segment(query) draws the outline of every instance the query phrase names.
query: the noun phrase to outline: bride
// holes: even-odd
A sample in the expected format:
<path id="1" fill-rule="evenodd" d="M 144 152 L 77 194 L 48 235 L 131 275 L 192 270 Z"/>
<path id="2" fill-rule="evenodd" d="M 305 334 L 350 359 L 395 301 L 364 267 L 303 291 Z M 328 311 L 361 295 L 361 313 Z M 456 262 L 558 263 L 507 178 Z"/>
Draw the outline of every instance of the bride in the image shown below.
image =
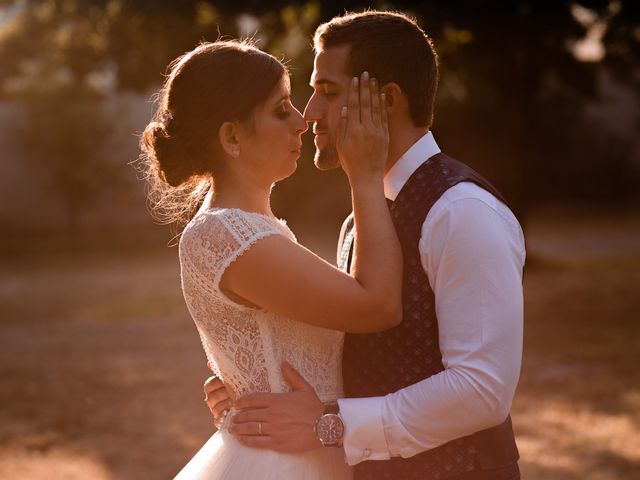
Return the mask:
<path id="1" fill-rule="evenodd" d="M 152 202 L 158 213 L 173 221 L 188 215 L 190 219 L 181 236 L 179 250 L 183 293 L 211 366 L 235 397 L 254 392 L 283 392 L 289 390 L 279 367 L 286 361 L 312 385 L 323 402 L 331 402 L 342 396 L 341 363 L 343 332 L 375 332 L 397 325 L 400 320 L 401 253 L 383 193 L 383 168 L 387 157 L 388 137 L 384 96 L 379 94 L 375 79 L 353 78 L 348 102 L 335 122 L 339 126 L 338 155 L 350 182 L 357 232 L 350 274 L 344 273 L 300 245 L 284 221 L 276 219 L 269 206 L 272 184 L 293 174 L 301 151 L 301 137 L 308 125 L 291 102 L 289 76 L 284 64 L 246 42 L 220 41 L 202 44 L 172 62 L 166 81 L 159 94 L 159 105 L 154 120 L 146 127 L 141 142 Z M 340 449 L 319 446 L 310 452 L 288 454 L 245 447 L 226 431 L 225 423 L 179 473 L 177 479 L 349 479 L 352 475 Z M 268 424 L 258 424 L 256 433 L 268 435 Z"/>

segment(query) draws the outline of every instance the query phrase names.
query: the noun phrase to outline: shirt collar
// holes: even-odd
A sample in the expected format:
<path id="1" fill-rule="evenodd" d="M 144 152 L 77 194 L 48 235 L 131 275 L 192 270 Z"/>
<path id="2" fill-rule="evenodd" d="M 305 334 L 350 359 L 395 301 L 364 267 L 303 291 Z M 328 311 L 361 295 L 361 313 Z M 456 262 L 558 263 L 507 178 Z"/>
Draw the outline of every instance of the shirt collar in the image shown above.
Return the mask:
<path id="1" fill-rule="evenodd" d="M 384 177 L 384 187 L 385 197 L 392 201 L 394 201 L 402 188 L 414 172 L 428 159 L 441 152 L 435 140 L 431 131 L 429 131 L 410 147 L 398 160 L 386 174 Z"/>

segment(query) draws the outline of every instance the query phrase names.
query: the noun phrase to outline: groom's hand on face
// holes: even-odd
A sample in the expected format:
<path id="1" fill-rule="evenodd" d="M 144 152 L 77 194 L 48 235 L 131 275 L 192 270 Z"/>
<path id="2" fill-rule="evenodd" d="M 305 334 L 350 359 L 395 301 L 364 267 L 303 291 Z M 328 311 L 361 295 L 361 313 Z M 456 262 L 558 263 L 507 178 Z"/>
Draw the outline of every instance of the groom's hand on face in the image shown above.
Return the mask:
<path id="1" fill-rule="evenodd" d="M 315 423 L 323 412 L 324 408 L 313 388 L 302 376 L 287 363 L 283 363 L 282 370 L 284 378 L 291 387 L 292 391 L 284 394 L 266 393 L 258 393 L 250 394 L 240 398 L 235 402 L 234 407 L 240 411 L 232 417 L 229 432 L 235 436 L 239 442 L 249 447 L 269 449 L 287 453 L 308 451 L 322 446 L 314 432 Z"/>

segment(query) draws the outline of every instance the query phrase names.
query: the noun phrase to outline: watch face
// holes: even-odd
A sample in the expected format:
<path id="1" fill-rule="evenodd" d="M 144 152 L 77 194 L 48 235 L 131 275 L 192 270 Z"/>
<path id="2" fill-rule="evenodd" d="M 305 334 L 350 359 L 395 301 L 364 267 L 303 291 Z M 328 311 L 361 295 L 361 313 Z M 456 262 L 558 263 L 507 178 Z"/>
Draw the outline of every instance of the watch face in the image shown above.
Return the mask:
<path id="1" fill-rule="evenodd" d="M 342 439 L 344 432 L 344 426 L 342 421 L 338 415 L 334 414 L 324 414 L 318 421 L 316 428 L 317 435 L 321 442 L 326 445 L 337 444 Z"/>

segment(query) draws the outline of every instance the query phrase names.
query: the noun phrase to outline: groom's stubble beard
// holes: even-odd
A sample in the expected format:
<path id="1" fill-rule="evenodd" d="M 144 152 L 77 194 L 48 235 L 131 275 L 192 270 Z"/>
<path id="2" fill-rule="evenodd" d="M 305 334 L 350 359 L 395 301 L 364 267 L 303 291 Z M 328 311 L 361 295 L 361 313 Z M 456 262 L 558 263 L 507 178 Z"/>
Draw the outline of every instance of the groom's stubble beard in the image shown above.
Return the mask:
<path id="1" fill-rule="evenodd" d="M 314 164 L 319 170 L 324 171 L 334 169 L 339 167 L 340 163 L 336 145 L 333 137 L 330 133 L 328 136 L 328 141 L 324 148 L 321 150 L 316 147 L 314 158 Z"/>

